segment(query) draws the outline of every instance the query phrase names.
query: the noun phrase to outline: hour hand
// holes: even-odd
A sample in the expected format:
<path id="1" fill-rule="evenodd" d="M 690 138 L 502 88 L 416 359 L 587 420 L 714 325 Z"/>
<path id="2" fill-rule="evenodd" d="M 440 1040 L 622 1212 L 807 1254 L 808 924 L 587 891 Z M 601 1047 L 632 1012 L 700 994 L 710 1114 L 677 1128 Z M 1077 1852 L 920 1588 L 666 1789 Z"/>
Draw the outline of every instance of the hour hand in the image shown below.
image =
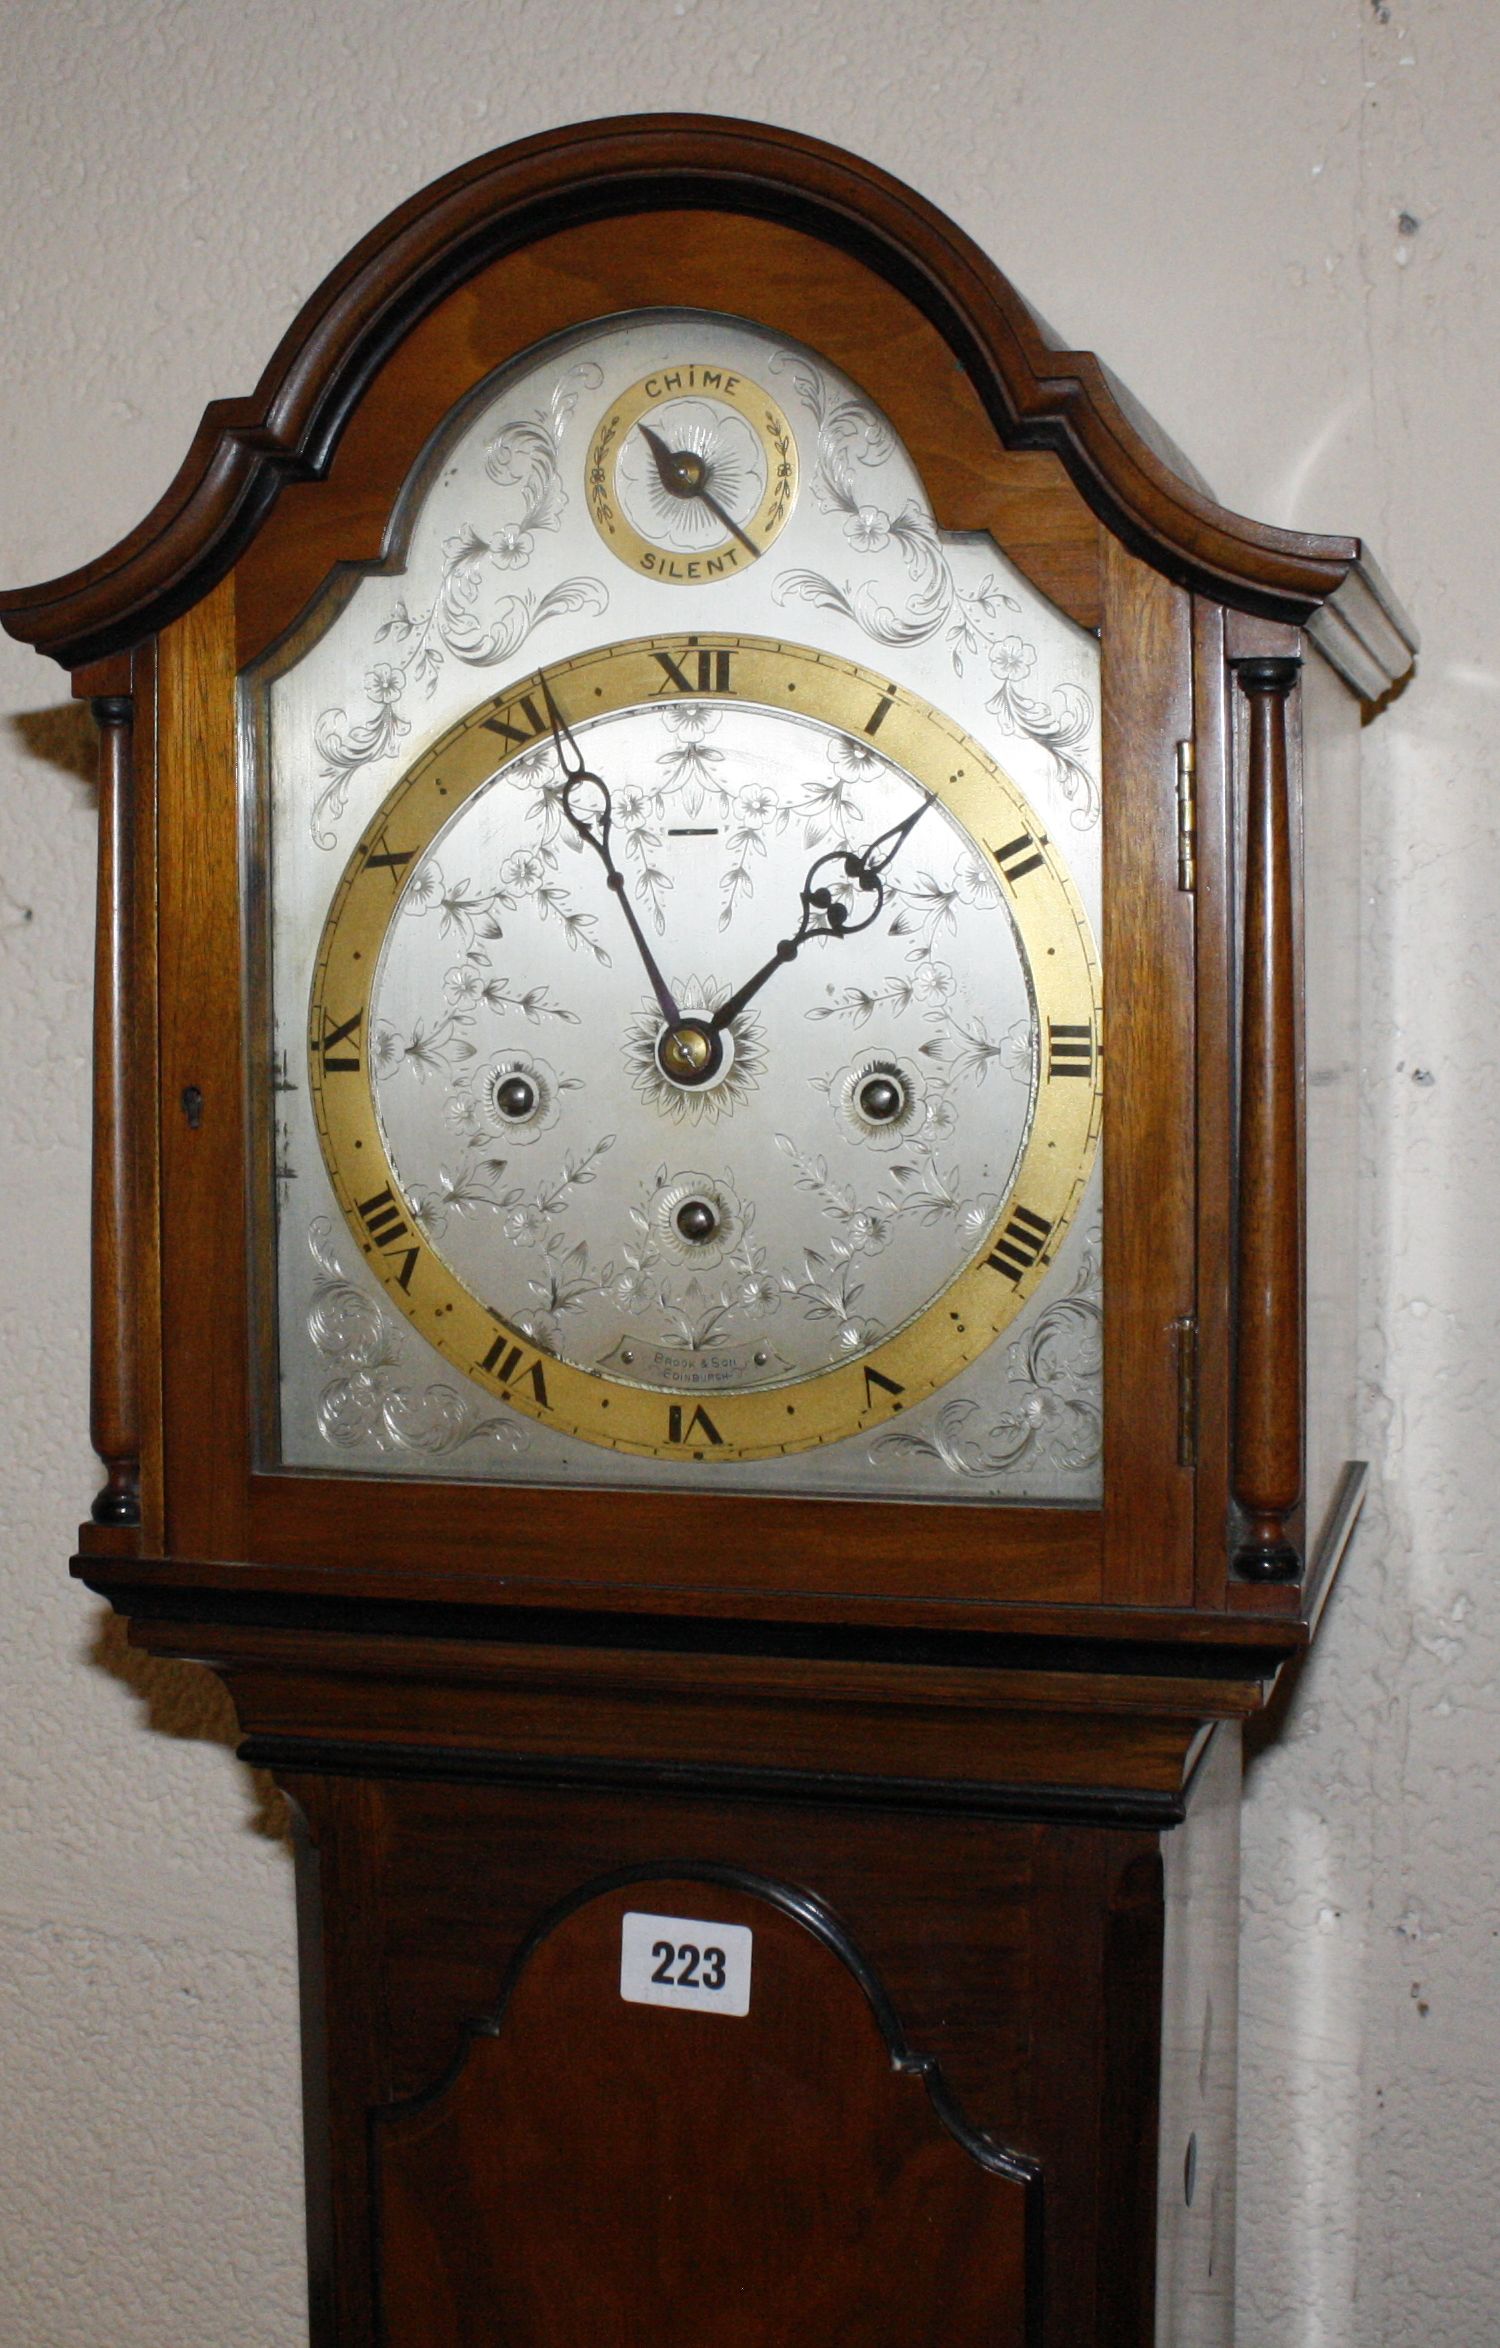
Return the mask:
<path id="1" fill-rule="evenodd" d="M 609 842 L 612 825 L 612 800 L 605 782 L 590 769 L 575 736 L 563 718 L 544 674 L 538 671 L 538 684 L 547 710 L 558 761 L 565 779 L 560 800 L 564 815 L 576 834 L 599 854 L 609 876 L 617 877 Z"/>
<path id="2" fill-rule="evenodd" d="M 743 1010 L 779 967 L 792 961 L 809 939 L 849 937 L 864 932 L 879 918 L 886 896 L 882 875 L 935 798 L 929 791 L 913 814 L 879 835 L 861 851 L 831 850 L 814 859 L 800 891 L 801 916 L 797 929 L 778 944 L 769 960 L 715 1012 L 711 1025 L 719 1033 Z M 837 893 L 836 872 L 853 881 L 860 894 L 872 900 L 855 920 L 852 907 Z"/>

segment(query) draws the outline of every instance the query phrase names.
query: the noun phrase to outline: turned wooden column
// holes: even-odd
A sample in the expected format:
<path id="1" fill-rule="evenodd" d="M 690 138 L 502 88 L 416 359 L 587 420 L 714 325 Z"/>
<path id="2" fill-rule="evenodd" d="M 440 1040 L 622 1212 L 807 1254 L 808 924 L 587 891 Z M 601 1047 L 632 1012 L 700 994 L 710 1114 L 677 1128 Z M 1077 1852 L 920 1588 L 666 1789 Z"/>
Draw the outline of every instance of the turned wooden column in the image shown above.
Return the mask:
<path id="1" fill-rule="evenodd" d="M 98 697 L 90 704 L 100 731 L 99 851 L 94 1002 L 94 1146 L 92 1180 L 92 1314 L 91 1441 L 108 1473 L 90 1511 L 97 1524 L 139 1524 L 139 1430 L 135 1266 L 133 1053 L 128 1006 L 131 936 L 132 702 L 124 695 Z"/>
<path id="2" fill-rule="evenodd" d="M 1301 1313 L 1302 1257 L 1296 1050 L 1296 1010 L 1287 713 L 1301 663 L 1293 657 L 1243 659 L 1235 670 L 1249 713 L 1241 1047 L 1235 1328 L 1233 1498 L 1244 1520 L 1233 1563 L 1237 1574 L 1257 1580 L 1291 1579 L 1300 1571 L 1301 1559 L 1286 1522 L 1301 1496 L 1303 1392 Z"/>

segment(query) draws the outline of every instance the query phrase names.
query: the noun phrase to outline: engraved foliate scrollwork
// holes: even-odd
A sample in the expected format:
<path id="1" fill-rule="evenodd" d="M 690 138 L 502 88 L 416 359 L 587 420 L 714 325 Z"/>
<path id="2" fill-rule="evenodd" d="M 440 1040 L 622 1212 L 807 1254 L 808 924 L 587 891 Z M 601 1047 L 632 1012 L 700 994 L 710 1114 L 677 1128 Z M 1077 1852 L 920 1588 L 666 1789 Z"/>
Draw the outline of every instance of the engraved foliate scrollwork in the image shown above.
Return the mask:
<path id="1" fill-rule="evenodd" d="M 861 582 L 840 584 L 824 571 L 798 567 L 779 573 L 774 590 L 778 603 L 801 601 L 849 620 L 874 642 L 892 650 L 914 647 L 942 634 L 956 675 L 963 676 L 968 660 L 987 660 L 996 688 L 985 704 L 1005 733 L 1028 738 L 1049 754 L 1060 790 L 1072 806 L 1072 822 L 1082 830 L 1099 819 L 1098 778 L 1087 757 L 1095 712 L 1091 696 L 1078 684 L 1062 681 L 1047 695 L 1022 690 L 1036 667 L 1037 650 L 1015 633 L 999 634 L 1006 617 L 1023 609 L 990 573 L 975 585 L 964 586 L 929 507 L 915 495 L 881 504 L 879 476 L 898 454 L 889 426 L 858 399 L 833 395 L 820 371 L 802 356 L 779 353 L 772 370 L 787 373 L 818 428 L 812 495 L 822 513 L 843 516 L 843 534 L 853 554 L 870 558 L 877 569 Z M 903 599 L 892 593 L 892 574 L 899 563 L 908 585 Z"/>
<path id="2" fill-rule="evenodd" d="M 1102 1453 L 1104 1431 L 1096 1384 L 1102 1361 L 1102 1307 L 1098 1292 L 1098 1226 L 1091 1233 L 1070 1291 L 1040 1312 L 1026 1337 L 1009 1347 L 1008 1407 L 991 1416 L 976 1399 L 956 1395 L 939 1404 L 925 1429 L 898 1427 L 878 1436 L 869 1447 L 871 1459 L 894 1458 L 931 1461 L 962 1481 L 1001 1481 L 1025 1466 L 1047 1465 L 1077 1475 L 1094 1469 Z"/>
<path id="3" fill-rule="evenodd" d="M 588 576 L 566 578 L 538 591 L 511 583 L 531 563 L 539 532 L 557 532 L 569 500 L 562 483 L 560 443 L 580 397 L 603 382 L 600 367 L 588 360 L 572 367 L 558 380 L 545 407 L 501 425 L 485 449 L 484 473 L 493 490 L 494 509 L 481 524 L 468 521 L 444 540 L 439 578 L 427 608 L 413 613 L 405 597 L 397 597 L 373 637 L 387 650 L 365 670 L 366 714 L 351 720 L 346 706 L 324 708 L 313 726 L 322 786 L 309 817 L 313 842 L 324 850 L 337 845 L 332 823 L 343 813 L 351 780 L 363 767 L 396 755 L 413 728 L 402 707 L 411 690 L 432 697 L 446 659 L 474 669 L 508 662 L 543 623 L 582 611 L 603 613 L 609 601 L 603 582 Z"/>
<path id="4" fill-rule="evenodd" d="M 322 1439 L 337 1452 L 405 1452 L 430 1457 L 446 1456 L 472 1445 L 512 1458 L 530 1449 L 531 1433 L 525 1422 L 513 1415 L 487 1408 L 476 1392 L 462 1392 L 445 1381 L 414 1381 L 403 1375 L 404 1333 L 383 1305 L 348 1279 L 337 1252 L 332 1219 L 320 1215 L 307 1226 L 307 1245 L 320 1275 L 306 1309 L 306 1333 L 330 1370 L 318 1394 L 314 1419 Z"/>
<path id="5" fill-rule="evenodd" d="M 1013 635 L 986 647 L 996 689 L 985 705 L 999 720 L 1004 733 L 1027 736 L 1050 754 L 1063 796 L 1072 803 L 1072 821 L 1079 830 L 1096 823 L 1099 812 L 1098 777 L 1082 753 L 1090 738 L 1094 713 L 1092 699 L 1078 684 L 1059 683 L 1048 697 L 1038 698 L 1020 690 L 1035 668 L 1036 649 Z"/>

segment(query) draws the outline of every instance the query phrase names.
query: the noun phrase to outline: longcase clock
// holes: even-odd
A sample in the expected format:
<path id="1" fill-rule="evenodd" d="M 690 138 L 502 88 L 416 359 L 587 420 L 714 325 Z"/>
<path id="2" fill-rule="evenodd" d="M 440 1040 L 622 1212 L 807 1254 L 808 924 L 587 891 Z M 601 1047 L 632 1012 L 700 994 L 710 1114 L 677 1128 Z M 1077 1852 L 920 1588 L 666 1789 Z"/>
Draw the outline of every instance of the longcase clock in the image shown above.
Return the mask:
<path id="1" fill-rule="evenodd" d="M 210 1663 L 299 1815 L 312 2326 L 324 2348 L 576 2348 L 577 2342 L 1204 2344 L 1232 2337 L 1237 1731 L 1309 1639 L 1356 1520 L 1352 1253 L 1359 720 L 1410 667 L 1414 636 L 1359 542 L 1273 530 L 1225 512 L 1088 355 L 1059 350 L 988 261 L 914 193 L 835 149 L 749 124 L 663 117 L 551 133 L 461 168 L 377 228 L 310 300 L 250 400 L 211 407 L 173 487 L 136 533 L 82 572 L 0 598 L 5 626 L 67 666 L 102 729 L 93 1435 L 107 1471 L 74 1566 L 153 1653 Z"/>

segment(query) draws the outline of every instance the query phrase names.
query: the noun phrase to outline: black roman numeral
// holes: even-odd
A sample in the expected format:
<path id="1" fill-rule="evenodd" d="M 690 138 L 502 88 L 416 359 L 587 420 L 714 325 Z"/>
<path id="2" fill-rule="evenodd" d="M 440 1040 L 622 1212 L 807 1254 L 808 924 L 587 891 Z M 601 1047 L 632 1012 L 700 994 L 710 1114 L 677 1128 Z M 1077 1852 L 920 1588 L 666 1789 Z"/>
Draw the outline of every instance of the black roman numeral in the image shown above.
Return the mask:
<path id="1" fill-rule="evenodd" d="M 529 1382 L 535 1400 L 541 1407 L 550 1409 L 542 1362 L 534 1357 L 524 1369 L 526 1358 L 525 1349 L 512 1341 L 506 1333 L 501 1333 L 480 1365 L 505 1388 Z"/>
<path id="2" fill-rule="evenodd" d="M 1092 1026 L 1085 1024 L 1059 1024 L 1048 1020 L 1048 1078 L 1075 1077 L 1089 1078 L 1093 1074 L 1095 1050 Z"/>
<path id="3" fill-rule="evenodd" d="M 358 1205 L 357 1210 L 370 1240 L 383 1250 L 390 1250 L 396 1241 L 411 1235 L 399 1205 L 388 1187 Z"/>
<path id="4" fill-rule="evenodd" d="M 399 885 L 400 877 L 406 867 L 413 859 L 415 851 L 390 851 L 382 836 L 379 842 L 366 853 L 365 870 L 385 869 L 391 873 L 393 886 Z"/>
<path id="5" fill-rule="evenodd" d="M 905 1393 L 904 1386 L 875 1369 L 865 1365 L 863 1372 L 866 1389 L 866 1408 L 871 1407 L 876 1397 L 876 1389 L 893 1398 Z"/>
<path id="6" fill-rule="evenodd" d="M 1052 1230 L 1052 1224 L 1025 1207 L 1016 1206 L 986 1263 L 1016 1285 L 1038 1260 Z"/>
<path id="7" fill-rule="evenodd" d="M 734 690 L 731 679 L 732 649 L 699 649 L 694 653 L 685 652 L 684 657 L 696 670 L 696 682 L 673 655 L 657 651 L 652 656 L 663 672 L 664 683 L 656 689 L 660 695 L 670 689 L 685 693 L 730 693 Z"/>
<path id="8" fill-rule="evenodd" d="M 498 715 L 486 718 L 483 722 L 486 729 L 494 732 L 506 741 L 521 746 L 536 738 L 548 725 L 548 720 L 538 709 L 534 695 L 527 695 L 509 706 L 509 714 L 506 718 Z M 517 715 L 524 720 L 524 726 L 509 721 Z"/>
<path id="9" fill-rule="evenodd" d="M 387 1187 L 360 1204 L 357 1210 L 371 1243 L 387 1258 L 400 1257 L 400 1267 L 395 1276 L 397 1284 L 408 1294 L 421 1251 L 397 1201 Z M 401 1241 L 410 1243 L 402 1248 Z"/>
<path id="10" fill-rule="evenodd" d="M 874 736 L 878 731 L 890 709 L 894 704 L 894 695 L 886 693 L 877 704 L 864 729 L 867 736 Z"/>
<path id="11" fill-rule="evenodd" d="M 350 1019 L 337 1026 L 329 1026 L 324 1014 L 326 1031 L 322 1037 L 314 1039 L 314 1047 L 321 1053 L 323 1073 L 358 1072 L 360 1067 L 356 1037 L 362 1022 L 362 1011 L 357 1011 Z M 354 1046 L 351 1053 L 338 1053 L 338 1047 L 347 1044 Z"/>
<path id="12" fill-rule="evenodd" d="M 693 1444 L 698 1434 L 711 1445 L 722 1445 L 723 1438 L 711 1419 L 701 1405 L 695 1406 L 690 1417 L 684 1422 L 684 1410 L 681 1404 L 671 1404 L 668 1413 L 668 1427 L 669 1441 L 674 1444 Z"/>
<path id="13" fill-rule="evenodd" d="M 1002 875 L 1012 888 L 1027 874 L 1043 865 L 1044 857 L 1031 834 L 1024 832 L 1002 846 L 991 849 Z"/>

